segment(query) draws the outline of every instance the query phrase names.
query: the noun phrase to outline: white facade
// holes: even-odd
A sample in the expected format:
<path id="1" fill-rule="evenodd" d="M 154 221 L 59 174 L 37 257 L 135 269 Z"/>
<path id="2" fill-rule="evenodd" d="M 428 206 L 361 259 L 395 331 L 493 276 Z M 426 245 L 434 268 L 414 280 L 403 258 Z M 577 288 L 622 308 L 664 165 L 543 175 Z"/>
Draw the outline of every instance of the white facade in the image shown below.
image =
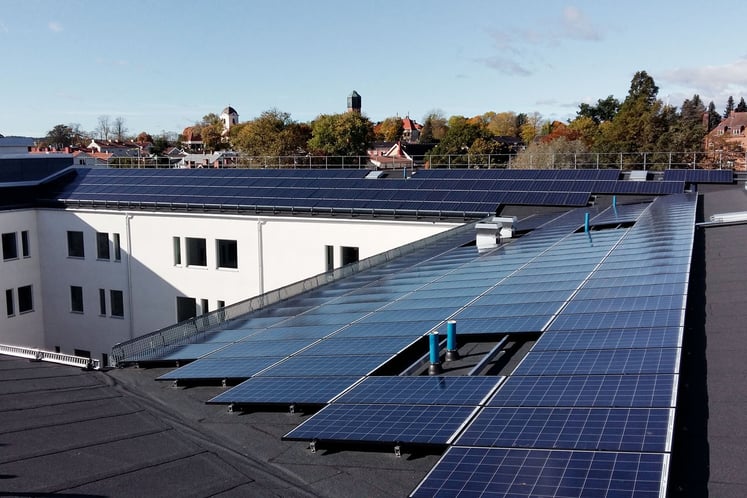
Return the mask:
<path id="1" fill-rule="evenodd" d="M 177 297 L 194 299 L 196 313 L 200 314 L 298 281 L 342 265 L 344 258 L 362 259 L 452 228 L 454 223 L 323 218 L 277 217 L 171 212 L 38 209 L 0 213 L 1 231 L 29 231 L 30 257 L 0 262 L 0 275 L 5 289 L 32 285 L 34 292 L 34 311 L 20 315 L 0 314 L 0 342 L 72 353 L 76 350 L 90 352 L 94 358 L 108 353 L 114 344 L 178 322 Z M 70 256 L 68 237 L 75 243 L 82 239 L 82 252 Z"/>

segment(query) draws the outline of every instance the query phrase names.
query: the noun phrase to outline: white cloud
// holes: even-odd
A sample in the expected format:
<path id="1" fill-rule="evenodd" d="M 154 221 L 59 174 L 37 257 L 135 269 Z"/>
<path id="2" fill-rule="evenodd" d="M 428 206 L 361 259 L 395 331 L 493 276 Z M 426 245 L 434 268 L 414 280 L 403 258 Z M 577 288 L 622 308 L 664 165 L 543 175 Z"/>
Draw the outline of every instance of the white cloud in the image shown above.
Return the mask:
<path id="1" fill-rule="evenodd" d="M 747 57 L 743 57 L 735 61 L 718 66 L 714 65 L 697 67 L 679 68 L 664 71 L 657 76 L 660 80 L 670 84 L 698 90 L 704 93 L 718 94 L 739 89 L 747 90 Z"/>
<path id="2" fill-rule="evenodd" d="M 493 41 L 493 48 L 499 51 L 498 55 L 477 59 L 487 66 L 505 74 L 512 75 L 530 76 L 533 72 L 529 59 L 543 60 L 543 50 L 549 47 L 554 48 L 569 40 L 593 42 L 602 40 L 601 32 L 597 29 L 581 10 L 575 7 L 566 7 L 561 14 L 560 18 L 556 17 L 544 20 L 543 25 L 548 27 L 537 29 L 536 27 L 516 29 L 492 30 L 489 33 Z"/>
<path id="3" fill-rule="evenodd" d="M 48 26 L 49 30 L 56 33 L 62 32 L 64 29 L 61 23 L 54 21 L 49 21 Z"/>

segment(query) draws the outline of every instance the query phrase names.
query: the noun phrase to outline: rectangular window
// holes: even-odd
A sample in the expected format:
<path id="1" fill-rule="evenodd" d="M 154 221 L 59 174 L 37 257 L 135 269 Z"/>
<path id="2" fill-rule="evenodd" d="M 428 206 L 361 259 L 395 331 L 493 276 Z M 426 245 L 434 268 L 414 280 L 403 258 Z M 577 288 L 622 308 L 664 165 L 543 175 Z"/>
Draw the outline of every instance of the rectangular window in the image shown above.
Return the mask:
<path id="1" fill-rule="evenodd" d="M 121 255 L 120 234 L 118 233 L 113 233 L 114 258 L 115 261 L 121 261 Z"/>
<path id="2" fill-rule="evenodd" d="M 217 243 L 218 265 L 219 268 L 238 268 L 237 253 L 237 240 L 229 240 L 219 239 L 215 242 Z"/>
<path id="3" fill-rule="evenodd" d="M 67 231 L 68 257 L 85 258 L 84 247 L 83 231 Z"/>
<path id="4" fill-rule="evenodd" d="M 326 245 L 325 248 L 325 271 L 329 272 L 334 269 L 334 246 Z"/>
<path id="5" fill-rule="evenodd" d="M 225 307 L 225 301 L 221 300 L 218 300 L 217 303 L 217 307 L 220 309 Z"/>
<path id="6" fill-rule="evenodd" d="M 99 289 L 99 297 L 100 315 L 105 316 L 106 314 L 106 294 L 105 289 Z"/>
<path id="7" fill-rule="evenodd" d="M 182 296 L 177 296 L 176 300 L 177 322 L 181 322 L 188 319 L 196 317 L 197 313 L 196 306 L 196 302 L 195 298 L 184 297 Z"/>
<path id="8" fill-rule="evenodd" d="M 201 299 L 201 313 L 204 314 L 209 312 L 209 304 L 207 299 Z"/>
<path id="9" fill-rule="evenodd" d="M 83 292 L 82 287 L 78 286 L 70 286 L 70 292 L 71 312 L 78 313 L 84 313 L 83 300 Z"/>
<path id="10" fill-rule="evenodd" d="M 8 233 L 2 233 L 2 256 L 4 260 L 14 259 L 18 258 L 17 237 L 15 232 Z"/>
<path id="11" fill-rule="evenodd" d="M 13 290 L 14 289 L 8 289 L 5 291 L 6 303 L 6 313 L 8 317 L 13 316 L 15 312 Z"/>
<path id="12" fill-rule="evenodd" d="M 342 246 L 341 249 L 341 265 L 345 265 L 353 263 L 359 261 L 359 247 L 350 247 Z"/>
<path id="13" fill-rule="evenodd" d="M 120 290 L 110 290 L 111 316 L 116 317 L 124 317 L 124 309 L 123 292 Z"/>
<path id="14" fill-rule="evenodd" d="M 181 250 L 181 241 L 180 237 L 173 237 L 173 247 L 174 265 L 182 265 Z"/>
<path id="15" fill-rule="evenodd" d="M 29 312 L 33 311 L 33 300 L 32 285 L 20 287 L 18 289 L 18 307 L 19 313 Z"/>
<path id="16" fill-rule="evenodd" d="M 21 234 L 22 256 L 26 258 L 30 257 L 29 236 L 29 232 L 27 231 L 22 231 Z"/>
<path id="17" fill-rule="evenodd" d="M 110 260 L 110 255 L 109 240 L 108 233 L 96 232 L 97 259 L 106 260 Z"/>
<path id="18" fill-rule="evenodd" d="M 186 237 L 186 262 L 187 266 L 198 266 L 207 267 L 206 239 L 202 238 L 192 238 Z"/>

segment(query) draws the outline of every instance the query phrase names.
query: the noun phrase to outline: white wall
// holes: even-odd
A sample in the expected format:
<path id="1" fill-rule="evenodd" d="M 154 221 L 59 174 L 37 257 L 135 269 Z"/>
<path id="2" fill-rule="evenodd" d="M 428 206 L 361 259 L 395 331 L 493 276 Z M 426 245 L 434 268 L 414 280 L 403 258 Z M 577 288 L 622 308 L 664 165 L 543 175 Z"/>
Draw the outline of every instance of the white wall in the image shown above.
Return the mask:
<path id="1" fill-rule="evenodd" d="M 228 305 L 326 271 L 326 246 L 334 246 L 335 267 L 340 266 L 340 247 L 345 246 L 357 247 L 362 259 L 452 228 L 454 223 L 249 216 L 167 212 L 41 209 L 9 215 L 0 213 L 0 220 L 32 231 L 32 241 L 39 243 L 28 262 L 2 263 L 17 279 L 32 281 L 39 296 L 34 304 L 41 312 L 29 313 L 37 320 L 34 345 L 69 353 L 77 349 L 87 350 L 97 359 L 115 344 L 175 323 L 177 296 L 195 298 L 201 313 L 200 300 L 208 300 L 208 310 L 216 309 L 220 300 Z M 238 269 L 217 268 L 217 239 L 236 240 L 238 252 Z M 207 265 L 200 267 L 186 265 L 187 237 L 206 239 Z M 68 257 L 67 231 L 84 232 L 85 258 Z M 110 260 L 97 260 L 96 232 L 107 232 L 110 242 Z M 111 289 L 124 292 L 124 318 L 111 317 Z M 70 289 L 71 285 L 83 287 L 84 313 L 71 312 Z M 19 335 L 28 328 L 19 326 L 11 332 L 0 331 L 0 342 L 19 343 Z M 114 261 L 113 236 L 119 233 L 122 261 Z M 175 265 L 173 237 L 180 239 L 182 263 Z M 100 315 L 99 289 L 105 289 L 107 314 Z"/>
<path id="2" fill-rule="evenodd" d="M 18 258 L 7 260 L 0 258 L 0 343 L 38 348 L 44 347 L 44 331 L 42 286 L 39 263 L 40 259 L 39 244 L 37 234 L 36 212 L 31 210 L 0 211 L 0 233 L 16 232 Z M 32 285 L 33 311 L 21 314 L 18 307 L 18 287 Z M 29 243 L 29 257 L 23 257 L 21 245 L 21 231 L 28 231 Z M 14 312 L 13 316 L 8 316 L 6 305 L 6 292 L 12 288 Z"/>

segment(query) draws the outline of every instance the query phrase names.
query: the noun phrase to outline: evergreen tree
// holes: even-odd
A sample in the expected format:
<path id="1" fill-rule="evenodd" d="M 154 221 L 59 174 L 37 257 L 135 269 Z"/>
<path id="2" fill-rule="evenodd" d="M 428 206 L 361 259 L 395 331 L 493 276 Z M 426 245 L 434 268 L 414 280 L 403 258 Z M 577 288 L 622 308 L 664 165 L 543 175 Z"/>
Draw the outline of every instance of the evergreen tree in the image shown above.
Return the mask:
<path id="1" fill-rule="evenodd" d="M 708 127 L 707 131 L 709 132 L 713 129 L 719 124 L 721 120 L 721 116 L 716 110 L 715 103 L 711 101 L 708 107 Z"/>
<path id="2" fill-rule="evenodd" d="M 732 96 L 729 96 L 725 110 L 723 116 L 723 118 L 727 118 L 735 108 L 734 100 Z"/>
<path id="3" fill-rule="evenodd" d="M 737 105 L 735 109 L 736 112 L 747 112 L 747 104 L 744 99 L 743 97 L 742 97 Z"/>

